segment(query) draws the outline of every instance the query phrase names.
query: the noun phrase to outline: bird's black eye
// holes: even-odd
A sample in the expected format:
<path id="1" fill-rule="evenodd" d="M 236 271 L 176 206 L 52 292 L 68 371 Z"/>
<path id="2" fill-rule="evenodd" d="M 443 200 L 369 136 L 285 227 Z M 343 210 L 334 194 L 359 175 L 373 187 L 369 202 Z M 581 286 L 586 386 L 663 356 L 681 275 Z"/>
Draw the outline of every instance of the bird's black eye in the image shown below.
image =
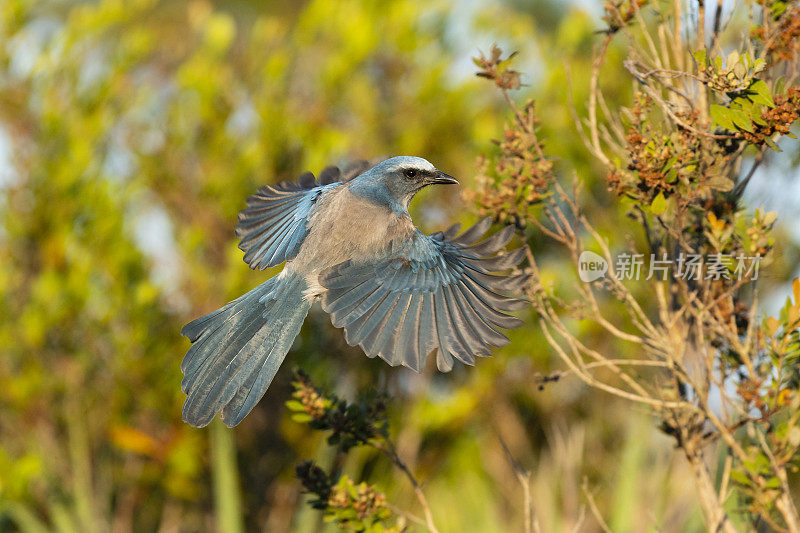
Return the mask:
<path id="1" fill-rule="evenodd" d="M 418 172 L 414 169 L 408 168 L 410 169 L 404 169 L 403 174 L 408 178 L 414 178 Z"/>

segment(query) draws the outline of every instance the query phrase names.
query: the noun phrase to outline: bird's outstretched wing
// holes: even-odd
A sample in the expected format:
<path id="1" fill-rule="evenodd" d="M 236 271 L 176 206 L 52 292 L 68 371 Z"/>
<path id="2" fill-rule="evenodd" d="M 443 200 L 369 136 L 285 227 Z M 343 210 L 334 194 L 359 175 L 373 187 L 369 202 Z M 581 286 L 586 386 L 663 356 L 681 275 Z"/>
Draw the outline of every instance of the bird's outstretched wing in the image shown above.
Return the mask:
<path id="1" fill-rule="evenodd" d="M 247 199 L 247 208 L 239 213 L 236 234 L 240 239 L 239 248 L 245 252 L 244 261 L 253 269 L 262 270 L 279 264 L 296 256 L 303 241 L 308 233 L 307 223 L 315 205 L 321 194 L 369 168 L 368 162 L 358 161 L 346 167 L 342 173 L 338 167 L 332 166 L 326 167 L 320 174 L 318 182 L 312 173 L 307 172 L 300 176 L 297 183 L 285 181 L 273 186 L 264 186 Z"/>
<path id="2" fill-rule="evenodd" d="M 474 365 L 474 356 L 489 356 L 489 346 L 503 346 L 509 341 L 498 329 L 518 327 L 523 322 L 507 313 L 525 307 L 526 301 L 503 295 L 518 292 L 529 277 L 525 274 L 499 275 L 521 262 L 525 254 L 524 247 L 498 254 L 512 237 L 513 229 L 508 227 L 476 245 L 491 225 L 491 219 L 485 219 L 456 238 L 460 224 L 429 236 L 417 231 L 407 240 L 397 243 L 380 259 L 365 261 L 348 261 L 323 271 L 319 281 L 327 290 L 322 297 L 322 308 L 330 314 L 335 327 L 344 327 L 346 340 L 351 345 L 360 345 L 369 357 L 379 356 L 393 366 L 401 364 L 419 372 L 431 351 L 438 348 L 437 365 L 441 371 L 450 371 L 454 358 L 466 364 Z"/>

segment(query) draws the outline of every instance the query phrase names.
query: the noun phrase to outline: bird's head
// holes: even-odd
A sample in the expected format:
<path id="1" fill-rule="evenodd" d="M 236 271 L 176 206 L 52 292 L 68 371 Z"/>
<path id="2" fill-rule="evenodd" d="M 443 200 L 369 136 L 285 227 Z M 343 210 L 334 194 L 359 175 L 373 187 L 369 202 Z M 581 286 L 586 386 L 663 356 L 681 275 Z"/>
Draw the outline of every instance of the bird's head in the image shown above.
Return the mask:
<path id="1" fill-rule="evenodd" d="M 350 190 L 355 194 L 380 204 L 387 205 L 397 214 L 407 213 L 408 204 L 417 192 L 428 185 L 439 184 L 458 184 L 457 180 L 451 176 L 438 170 L 429 162 L 423 158 L 408 156 L 397 156 L 383 161 L 357 177 L 350 183 Z"/>

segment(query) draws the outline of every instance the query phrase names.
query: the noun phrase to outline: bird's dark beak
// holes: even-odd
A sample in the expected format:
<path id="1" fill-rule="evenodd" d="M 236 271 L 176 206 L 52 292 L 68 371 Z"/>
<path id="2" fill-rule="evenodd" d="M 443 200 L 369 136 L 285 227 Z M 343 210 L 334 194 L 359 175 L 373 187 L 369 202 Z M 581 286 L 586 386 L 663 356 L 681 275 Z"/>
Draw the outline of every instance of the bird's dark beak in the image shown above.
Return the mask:
<path id="1" fill-rule="evenodd" d="M 431 183 L 434 184 L 459 184 L 458 180 L 451 176 L 441 171 L 437 171 L 436 175 L 432 178 Z"/>

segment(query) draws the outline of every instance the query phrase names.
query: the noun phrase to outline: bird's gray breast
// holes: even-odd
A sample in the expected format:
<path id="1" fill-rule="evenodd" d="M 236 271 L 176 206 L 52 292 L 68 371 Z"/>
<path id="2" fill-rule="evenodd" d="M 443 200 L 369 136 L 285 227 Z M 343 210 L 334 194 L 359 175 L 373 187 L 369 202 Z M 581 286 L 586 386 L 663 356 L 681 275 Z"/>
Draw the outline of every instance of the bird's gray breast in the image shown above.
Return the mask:
<path id="1" fill-rule="evenodd" d="M 389 208 L 353 194 L 347 186 L 341 186 L 326 192 L 318 201 L 308 221 L 309 231 L 296 257 L 288 263 L 286 268 L 303 275 L 309 285 L 306 296 L 313 297 L 325 291 L 318 281 L 318 274 L 325 269 L 349 260 L 358 261 L 369 261 L 385 255 L 390 248 L 393 241 L 409 238 L 416 229 L 408 215 L 398 216 Z"/>

